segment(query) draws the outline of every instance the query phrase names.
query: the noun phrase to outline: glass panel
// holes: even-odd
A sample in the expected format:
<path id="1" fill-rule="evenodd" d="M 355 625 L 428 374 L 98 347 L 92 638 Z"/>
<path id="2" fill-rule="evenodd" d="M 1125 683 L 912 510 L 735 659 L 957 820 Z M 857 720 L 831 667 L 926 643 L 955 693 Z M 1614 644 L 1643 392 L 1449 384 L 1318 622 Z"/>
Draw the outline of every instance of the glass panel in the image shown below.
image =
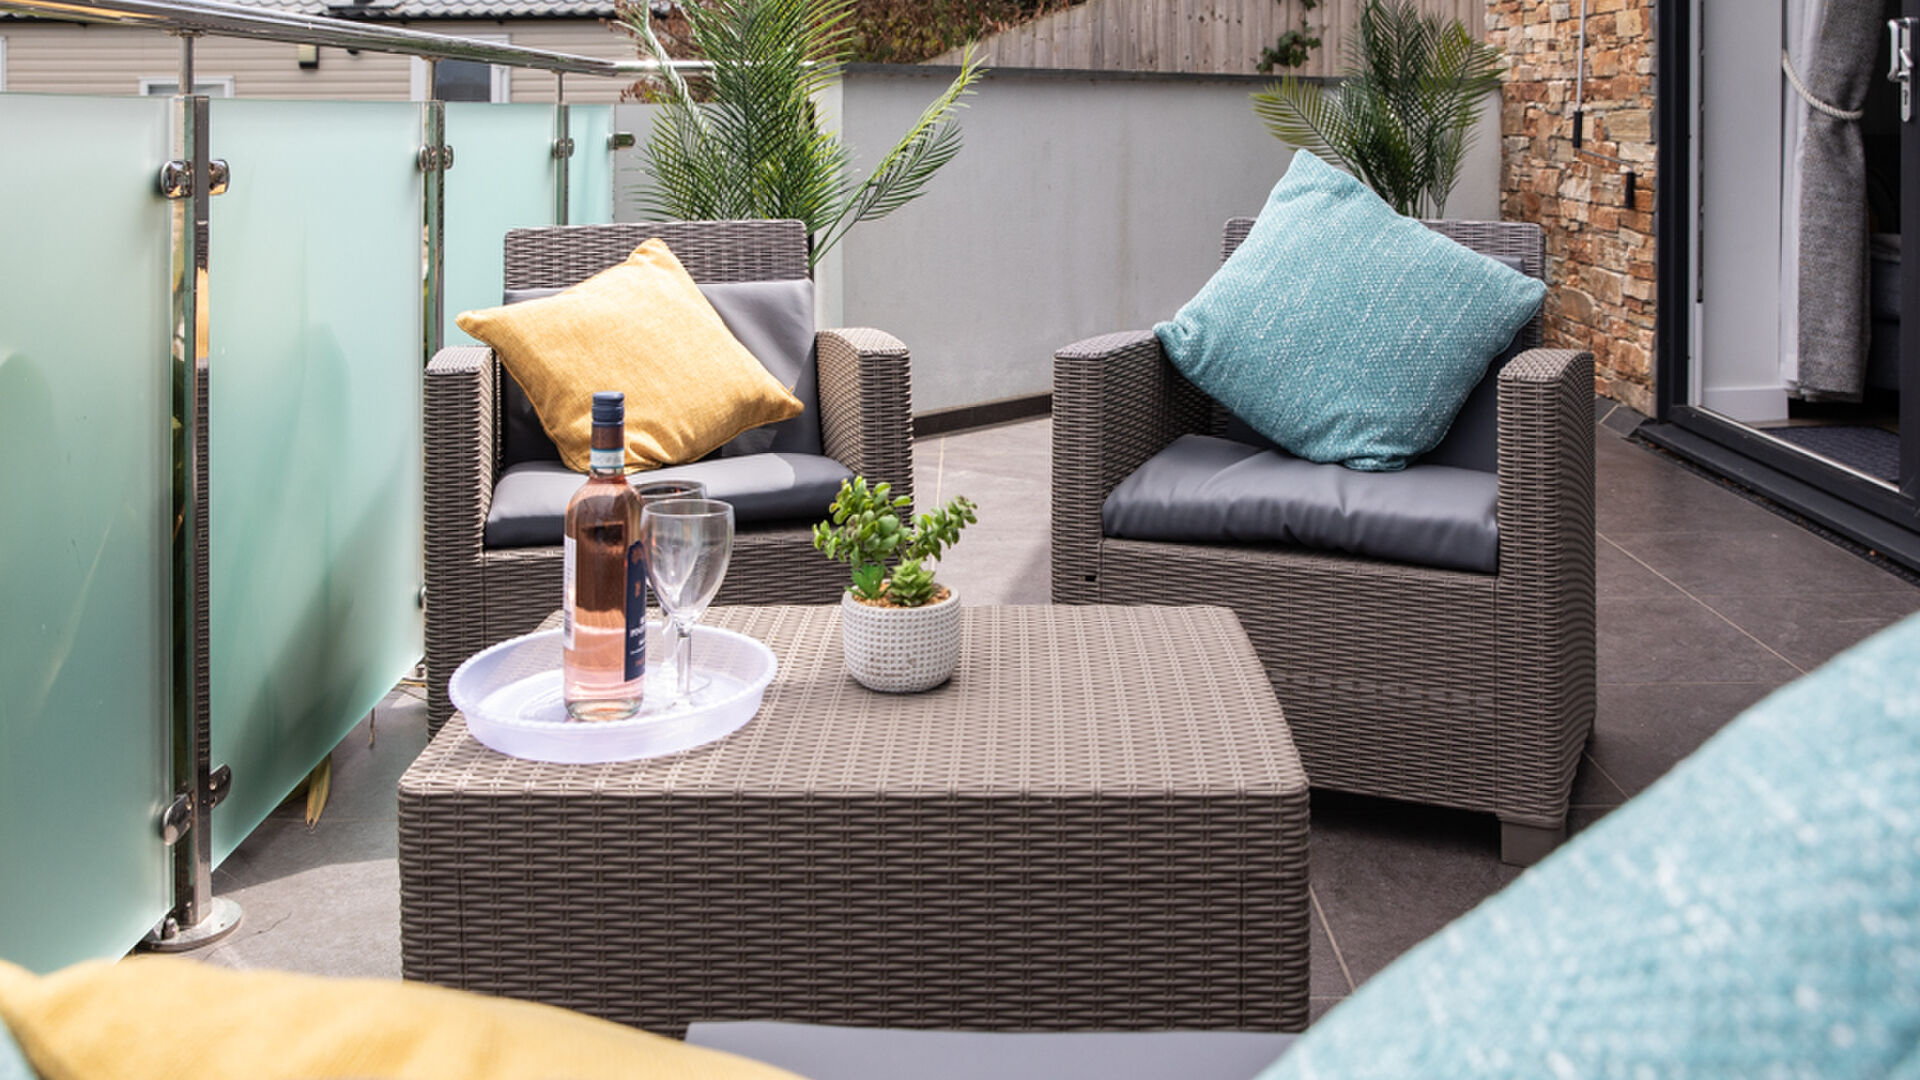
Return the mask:
<path id="1" fill-rule="evenodd" d="M 612 221 L 612 152 L 609 143 L 613 128 L 613 111 L 611 106 L 601 105 L 575 106 L 569 107 L 569 128 L 576 150 L 569 164 L 569 219 L 571 224 L 598 224 Z"/>
<path id="2" fill-rule="evenodd" d="M 171 102 L 160 99 L 0 95 L 0 162 L 10 208 L 0 219 L 0 488 L 0 819 L 0 957 L 42 972 L 88 957 L 120 955 L 150 929 L 170 906 L 170 859 L 157 834 L 157 819 L 170 794 L 171 538 L 170 211 L 154 191 L 158 167 L 168 158 Z"/>
<path id="3" fill-rule="evenodd" d="M 221 860 L 422 656 L 421 367 L 421 180 L 415 161 L 421 130 L 420 107 L 409 103 L 214 101 L 210 125 L 212 154 L 231 163 L 232 187 L 212 201 L 210 233 L 211 327 L 210 393 L 212 761 L 233 766 L 232 794 L 214 815 L 214 855 Z"/>
<path id="4" fill-rule="evenodd" d="M 453 322 L 459 312 L 500 305 L 503 291 L 503 239 L 508 229 L 553 224 L 553 164 L 554 112 L 549 104 L 496 104 L 456 103 L 446 104 L 446 139 L 456 152 L 455 165 L 446 175 L 445 220 L 446 344 L 474 344 Z"/>

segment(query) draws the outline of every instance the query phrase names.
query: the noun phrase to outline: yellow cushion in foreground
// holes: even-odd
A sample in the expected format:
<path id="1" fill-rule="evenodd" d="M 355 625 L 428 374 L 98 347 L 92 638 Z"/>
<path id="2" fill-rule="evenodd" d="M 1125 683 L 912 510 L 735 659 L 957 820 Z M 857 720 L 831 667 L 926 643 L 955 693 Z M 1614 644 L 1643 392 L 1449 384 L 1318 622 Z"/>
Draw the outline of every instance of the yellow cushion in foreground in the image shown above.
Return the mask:
<path id="1" fill-rule="evenodd" d="M 584 472 L 589 466 L 592 392 L 621 390 L 626 396 L 628 467 L 649 469 L 696 460 L 749 428 L 790 418 L 804 406 L 735 339 L 665 243 L 656 237 L 639 246 L 624 262 L 554 296 L 496 308 L 460 313 L 456 322 L 467 333 L 491 346 L 525 392 L 567 467 Z"/>
<path id="2" fill-rule="evenodd" d="M 555 1008 L 411 983 L 323 978 L 283 973 L 216 969 L 182 958 L 134 957 L 123 961 L 84 963 L 42 978 L 0 961 L 0 1015 L 43 1080 L 267 1080 L 323 1077 L 388 1078 L 525 1078 L 687 1080 L 797 1080 L 784 1070 Z"/>

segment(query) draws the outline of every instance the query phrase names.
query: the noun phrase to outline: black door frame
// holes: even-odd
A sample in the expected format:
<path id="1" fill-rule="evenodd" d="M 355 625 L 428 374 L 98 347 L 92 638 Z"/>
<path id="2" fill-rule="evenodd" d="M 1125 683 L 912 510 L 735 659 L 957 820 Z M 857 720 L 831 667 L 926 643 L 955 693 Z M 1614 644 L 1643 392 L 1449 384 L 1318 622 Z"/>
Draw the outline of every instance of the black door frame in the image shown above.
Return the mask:
<path id="1" fill-rule="evenodd" d="M 1691 0 L 1655 0 L 1656 79 L 1656 323 L 1655 422 L 1641 426 L 1640 433 L 1649 441 L 1731 479 L 1808 518 L 1911 569 L 1920 571 L 1920 260 L 1902 276 L 1902 324 L 1912 330 L 1902 338 L 1901 487 L 1897 492 L 1811 457 L 1739 424 L 1688 404 L 1693 296 L 1690 268 L 1694 253 L 1691 147 L 1695 109 L 1691 85 L 1698 56 Z M 1902 246 L 1920 253 L 1920 115 L 1902 129 L 1902 229 L 1914 239 Z M 1905 14 L 1920 17 L 1920 0 L 1902 0 Z"/>

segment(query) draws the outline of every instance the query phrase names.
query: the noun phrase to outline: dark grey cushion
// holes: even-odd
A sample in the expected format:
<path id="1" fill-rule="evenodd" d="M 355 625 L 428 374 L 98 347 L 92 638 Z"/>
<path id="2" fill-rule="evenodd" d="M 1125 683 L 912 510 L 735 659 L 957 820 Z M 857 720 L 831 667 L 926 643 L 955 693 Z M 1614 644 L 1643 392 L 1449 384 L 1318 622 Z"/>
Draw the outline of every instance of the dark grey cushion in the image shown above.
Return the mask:
<path id="1" fill-rule="evenodd" d="M 835 460 L 817 455 L 772 453 L 731 458 L 718 458 L 631 475 L 629 479 L 636 483 L 664 479 L 690 479 L 705 482 L 709 496 L 734 504 L 736 525 L 783 521 L 821 519 L 851 471 Z M 486 548 L 558 545 L 562 539 L 566 505 L 585 479 L 557 462 L 524 462 L 507 469 L 496 485 L 483 536 Z"/>
<path id="2" fill-rule="evenodd" d="M 1339 551 L 1433 567 L 1492 573 L 1498 566 L 1497 477 L 1489 472 L 1420 463 L 1398 472 L 1358 472 L 1336 464 L 1318 464 L 1227 439 L 1186 434 L 1144 464 L 1115 489 L 1103 506 L 1103 528 L 1107 536 L 1141 540 L 1195 543 L 1275 543 Z"/>
<path id="3" fill-rule="evenodd" d="M 733 336 L 803 403 L 803 412 L 787 420 L 746 431 L 720 448 L 721 457 L 770 452 L 818 455 L 822 450 L 816 363 L 812 281 L 794 280 L 699 284 L 702 292 Z M 502 379 L 504 429 L 502 439 L 502 467 L 533 461 L 557 461 L 561 459 L 523 391 L 509 373 Z M 506 289 L 502 302 L 508 304 L 555 295 L 561 288 Z M 629 402 L 629 411 L 643 406 Z"/>
<path id="4" fill-rule="evenodd" d="M 811 1080 L 1251 1080 L 1283 1054 L 1298 1036 L 1289 1034 L 1216 1031 L 1082 1033 L 970 1032 L 861 1028 L 767 1022 L 692 1023 L 686 1035 L 686 1043 L 729 1052 L 786 1069 Z"/>

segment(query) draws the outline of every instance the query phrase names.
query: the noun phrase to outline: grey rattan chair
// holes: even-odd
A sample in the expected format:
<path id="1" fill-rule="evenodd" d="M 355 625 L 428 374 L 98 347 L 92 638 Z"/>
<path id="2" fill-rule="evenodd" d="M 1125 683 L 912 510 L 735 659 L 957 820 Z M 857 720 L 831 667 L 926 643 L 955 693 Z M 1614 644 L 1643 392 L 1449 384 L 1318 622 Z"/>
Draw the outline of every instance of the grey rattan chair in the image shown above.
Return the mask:
<path id="1" fill-rule="evenodd" d="M 430 727 L 435 731 L 453 711 L 445 689 L 451 673 L 463 660 L 492 643 L 533 630 L 560 603 L 561 547 L 486 548 L 483 528 L 501 465 L 501 365 L 485 347 L 448 347 L 430 361 L 425 380 L 425 643 Z M 704 283 L 801 279 L 809 276 L 808 238 L 798 221 L 632 223 L 513 230 L 504 241 L 506 289 L 567 287 L 616 264 L 649 237 L 663 237 L 695 280 Z M 912 467 L 909 355 L 901 341 L 876 329 L 818 330 L 816 344 L 823 452 L 858 474 L 892 483 L 897 493 L 911 495 Z M 719 604 L 833 602 L 844 587 L 845 572 L 813 551 L 806 522 L 741 527 Z"/>
<path id="2" fill-rule="evenodd" d="M 1236 611 L 1269 673 L 1314 787 L 1494 813 L 1502 825 L 1502 857 L 1513 864 L 1534 862 L 1563 838 L 1573 778 L 1595 710 L 1594 454 L 1592 357 L 1586 352 L 1542 349 L 1539 317 L 1521 332 L 1526 347 L 1498 373 L 1497 573 L 1434 569 L 1298 547 L 1161 543 L 1103 536 L 1102 504 L 1119 483 L 1183 433 L 1223 435 L 1229 414 L 1174 371 L 1152 332 L 1107 335 L 1072 345 L 1054 357 L 1052 591 L 1056 603 L 1218 603 Z M 1437 222 L 1430 226 L 1485 254 L 1517 257 L 1527 273 L 1544 279 L 1544 235 L 1532 224 Z M 1230 254 L 1247 234 L 1250 219 L 1228 222 L 1223 250 Z"/>

